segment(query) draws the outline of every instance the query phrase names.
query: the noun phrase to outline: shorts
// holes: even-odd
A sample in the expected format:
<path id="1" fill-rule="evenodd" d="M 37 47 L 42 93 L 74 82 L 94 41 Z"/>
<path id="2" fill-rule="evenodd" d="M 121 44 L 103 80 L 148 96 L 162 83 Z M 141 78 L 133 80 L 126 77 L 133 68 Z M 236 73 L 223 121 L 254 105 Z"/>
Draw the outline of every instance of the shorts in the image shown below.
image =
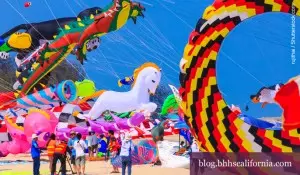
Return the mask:
<path id="1" fill-rule="evenodd" d="M 71 164 L 74 165 L 75 165 L 75 155 L 72 155 L 71 158 Z"/>
<path id="2" fill-rule="evenodd" d="M 115 158 L 117 155 L 117 151 L 112 151 L 114 152 L 110 152 L 110 158 Z"/>
<path id="3" fill-rule="evenodd" d="M 84 166 L 85 164 L 85 160 L 86 162 L 85 157 L 86 156 L 78 156 L 80 157 L 76 157 L 76 166 Z"/>
<path id="4" fill-rule="evenodd" d="M 98 147 L 98 145 L 91 145 L 93 146 L 89 146 L 88 149 L 89 151 L 96 152 L 96 151 Z"/>

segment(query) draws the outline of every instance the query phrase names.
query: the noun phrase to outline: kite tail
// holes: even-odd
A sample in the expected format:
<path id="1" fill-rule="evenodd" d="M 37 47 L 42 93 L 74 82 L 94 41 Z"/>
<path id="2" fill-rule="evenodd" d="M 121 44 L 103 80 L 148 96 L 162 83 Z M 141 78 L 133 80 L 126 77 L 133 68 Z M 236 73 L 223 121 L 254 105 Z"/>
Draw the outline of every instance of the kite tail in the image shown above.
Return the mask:
<path id="1" fill-rule="evenodd" d="M 82 99 L 79 103 L 80 104 L 84 103 L 89 100 L 95 98 L 96 98 L 102 95 L 102 93 L 103 93 L 107 90 L 102 90 L 98 91 L 93 94 Z"/>

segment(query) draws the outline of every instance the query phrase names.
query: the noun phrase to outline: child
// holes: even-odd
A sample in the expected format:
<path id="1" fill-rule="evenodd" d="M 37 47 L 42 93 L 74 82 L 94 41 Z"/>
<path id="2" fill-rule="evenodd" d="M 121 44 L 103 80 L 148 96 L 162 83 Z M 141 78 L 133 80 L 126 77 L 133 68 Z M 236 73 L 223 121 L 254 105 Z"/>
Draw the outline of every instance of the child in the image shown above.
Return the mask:
<path id="1" fill-rule="evenodd" d="M 102 152 L 104 155 L 107 151 L 107 143 L 106 139 L 103 134 L 101 136 L 100 134 L 100 139 L 99 146 L 100 144 L 99 152 Z"/>
<path id="2" fill-rule="evenodd" d="M 120 148 L 120 146 L 116 138 L 115 137 L 111 137 L 110 140 L 109 145 L 108 147 L 111 154 L 111 157 L 114 158 L 116 157 L 118 152 Z M 110 173 L 119 173 L 118 167 L 114 166 L 113 167 L 113 171 Z"/>

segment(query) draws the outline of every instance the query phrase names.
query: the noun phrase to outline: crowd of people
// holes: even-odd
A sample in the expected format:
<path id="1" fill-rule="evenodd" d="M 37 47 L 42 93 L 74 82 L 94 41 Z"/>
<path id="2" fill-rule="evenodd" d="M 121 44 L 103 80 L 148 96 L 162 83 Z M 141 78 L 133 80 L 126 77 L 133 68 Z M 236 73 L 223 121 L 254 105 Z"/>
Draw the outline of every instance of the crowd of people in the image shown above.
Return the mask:
<path id="1" fill-rule="evenodd" d="M 122 175 L 125 175 L 126 168 L 129 174 L 127 175 L 131 175 L 132 165 L 132 158 L 131 160 L 132 151 L 134 151 L 134 145 L 130 134 L 121 133 L 119 138 L 116 138 L 114 132 L 110 130 L 107 135 L 97 135 L 92 130 L 85 139 L 80 133 L 71 132 L 69 140 L 60 140 L 56 138 L 55 134 L 51 134 L 49 139 L 46 145 L 48 158 L 49 158 L 49 168 L 51 175 L 55 175 L 57 172 L 56 166 L 59 159 L 61 165 L 58 174 L 61 173 L 61 175 L 66 175 L 66 164 L 70 159 L 70 164 L 72 164 L 72 169 L 75 170 L 77 175 L 85 175 L 85 170 L 86 158 L 92 160 L 97 157 L 103 156 L 106 161 L 110 159 L 112 161 L 116 156 L 120 156 L 122 164 Z M 35 134 L 32 135 L 31 153 L 33 161 L 33 175 L 39 175 L 40 162 L 41 150 L 38 144 L 38 136 Z M 194 138 L 192 143 L 188 144 L 183 141 L 180 144 L 179 151 L 174 154 L 180 155 L 188 151 L 189 153 L 194 152 L 198 152 L 199 150 L 197 143 Z M 120 173 L 118 166 L 113 166 L 113 169 L 111 173 Z"/>
<path id="2" fill-rule="evenodd" d="M 122 161 L 122 175 L 126 175 L 125 174 L 126 167 L 128 171 L 128 175 L 131 175 L 132 162 L 131 159 L 131 153 L 134 149 L 134 145 L 132 142 L 130 134 L 121 134 L 118 140 L 114 135 L 114 132 L 110 130 L 107 135 L 97 135 L 92 131 L 89 132 L 89 135 L 85 138 L 79 133 L 71 132 L 69 140 L 60 140 L 55 137 L 55 134 L 51 134 L 51 135 L 46 145 L 47 153 L 49 160 L 49 169 L 52 175 L 61 173 L 61 175 L 66 175 L 66 164 L 69 160 L 72 165 L 72 169 L 76 171 L 77 175 L 85 175 L 86 153 L 88 154 L 87 159 L 92 160 L 99 156 L 97 155 L 103 156 L 105 160 L 111 159 L 111 160 L 117 156 L 120 156 Z M 41 149 L 38 144 L 38 137 L 36 134 L 32 134 L 32 142 L 31 153 L 33 161 L 33 175 L 39 175 L 40 163 Z M 114 166 L 111 173 L 120 173 L 118 167 Z M 56 166 L 59 159 L 60 165 L 60 169 L 58 173 L 56 167 Z"/>

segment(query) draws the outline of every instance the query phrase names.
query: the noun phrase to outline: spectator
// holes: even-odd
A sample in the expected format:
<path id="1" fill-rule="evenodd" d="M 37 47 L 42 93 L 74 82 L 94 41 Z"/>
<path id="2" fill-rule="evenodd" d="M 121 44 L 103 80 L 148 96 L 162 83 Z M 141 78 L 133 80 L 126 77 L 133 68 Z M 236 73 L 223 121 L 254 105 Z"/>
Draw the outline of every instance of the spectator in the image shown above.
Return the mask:
<path id="1" fill-rule="evenodd" d="M 55 175 L 54 174 L 56 171 L 56 164 L 58 160 L 60 161 L 61 165 L 61 175 L 66 175 L 66 154 L 68 147 L 67 143 L 64 139 L 63 141 L 60 141 L 56 146 L 54 151 L 53 162 L 51 171 L 51 175 Z"/>
<path id="2" fill-rule="evenodd" d="M 99 146 L 100 144 L 99 152 L 103 153 L 104 155 L 107 151 L 107 143 L 106 139 L 103 134 L 101 136 L 100 134 L 100 139 Z"/>
<path id="3" fill-rule="evenodd" d="M 89 155 L 90 159 L 91 157 L 95 157 L 94 156 L 95 151 L 97 155 L 97 150 L 98 146 L 97 137 L 95 134 L 95 132 L 91 131 L 90 133 L 89 131 L 89 136 L 87 137 L 88 145 Z"/>
<path id="4" fill-rule="evenodd" d="M 33 134 L 32 137 L 31 151 L 31 155 L 33 160 L 33 175 L 37 175 L 41 174 L 39 173 L 40 165 L 40 153 L 41 151 L 39 147 L 37 142 L 38 138 L 39 137 L 35 134 Z"/>
<path id="5" fill-rule="evenodd" d="M 107 144 L 108 145 L 109 145 L 111 137 L 114 137 L 114 131 L 110 130 L 108 131 Z M 109 146 L 108 148 L 107 146 L 107 156 L 109 159 L 110 155 Z"/>
<path id="6" fill-rule="evenodd" d="M 191 151 L 194 152 L 199 152 L 199 150 L 196 139 L 194 139 L 192 144 L 191 147 Z"/>
<path id="7" fill-rule="evenodd" d="M 120 154 L 122 162 L 122 175 L 125 175 L 126 167 L 128 167 L 128 175 L 131 175 L 132 162 L 131 157 L 132 153 L 130 153 L 134 150 L 134 146 L 131 139 L 131 135 L 128 133 L 125 137 L 125 139 L 122 139 L 122 145 Z"/>
<path id="8" fill-rule="evenodd" d="M 76 156 L 76 152 L 74 148 L 74 144 L 77 140 L 76 133 L 73 131 L 70 132 L 70 137 L 71 137 L 68 142 L 68 146 L 70 151 L 71 151 L 71 164 L 73 165 L 73 169 L 75 170 L 77 169 L 76 167 L 75 160 Z"/>
<path id="9" fill-rule="evenodd" d="M 182 141 L 180 143 L 180 148 L 185 148 L 185 143 L 186 142 Z"/>
<path id="10" fill-rule="evenodd" d="M 117 157 L 118 152 L 120 148 L 120 146 L 115 137 L 113 136 L 111 136 L 108 148 L 109 148 L 109 152 L 111 153 L 111 160 Z M 114 166 L 113 167 L 113 171 L 110 173 L 119 173 L 118 167 Z"/>
<path id="11" fill-rule="evenodd" d="M 54 152 L 56 144 L 55 135 L 53 132 L 50 136 L 50 138 L 47 143 L 46 145 L 47 149 L 47 152 L 49 160 L 49 166 L 50 172 L 51 172 L 53 161 Z"/>
<path id="12" fill-rule="evenodd" d="M 82 136 L 79 132 L 77 135 L 77 142 L 75 142 L 74 147 L 76 151 L 76 164 L 77 170 L 76 168 L 77 172 L 77 175 L 80 175 L 80 172 L 82 172 L 82 175 L 84 175 L 85 169 L 85 164 L 86 160 L 85 159 L 85 155 L 84 151 L 87 147 L 86 143 L 81 139 L 82 137 Z"/>

